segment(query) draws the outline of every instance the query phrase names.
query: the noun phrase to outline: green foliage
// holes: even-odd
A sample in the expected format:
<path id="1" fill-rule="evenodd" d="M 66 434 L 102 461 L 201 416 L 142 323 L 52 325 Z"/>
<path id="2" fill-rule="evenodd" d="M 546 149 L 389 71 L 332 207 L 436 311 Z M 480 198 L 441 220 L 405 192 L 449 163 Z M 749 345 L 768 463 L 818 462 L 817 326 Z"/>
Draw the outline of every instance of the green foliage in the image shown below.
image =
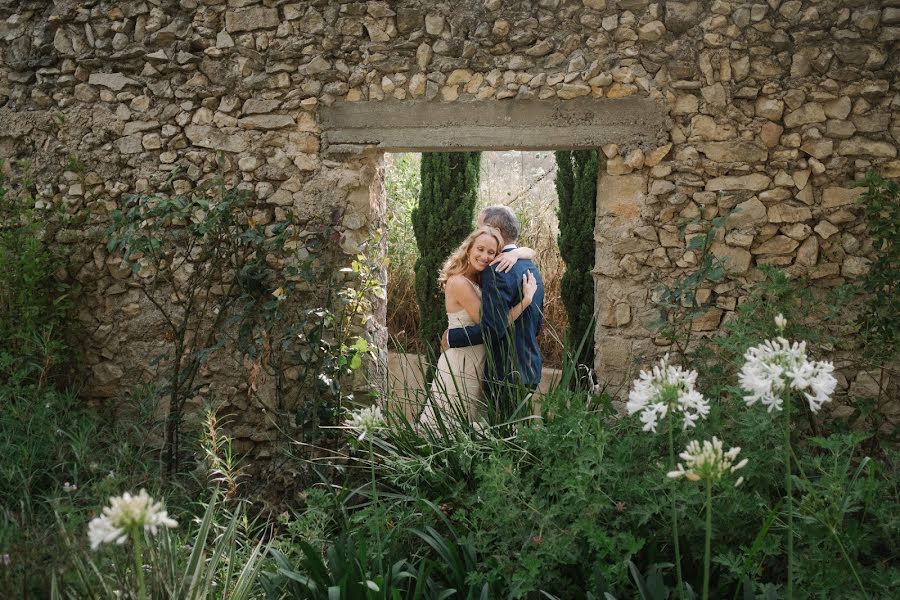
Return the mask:
<path id="1" fill-rule="evenodd" d="M 34 188 L 25 164 L 12 173 L 12 180 L 5 173 L 6 165 L 0 160 L 0 272 L 0 382 L 8 382 L 16 386 L 35 386 L 41 390 L 51 379 L 63 383 L 60 379 L 65 373 L 66 359 L 70 354 L 66 338 L 68 332 L 70 305 L 67 285 L 56 277 L 55 273 L 65 256 L 59 246 L 53 244 L 55 222 L 46 212 L 35 208 L 36 200 L 29 191 Z"/>
<path id="2" fill-rule="evenodd" d="M 862 287 L 868 295 L 865 308 L 858 321 L 864 340 L 864 356 L 880 366 L 897 356 L 900 351 L 900 185 L 897 181 L 887 180 L 870 171 L 857 185 L 867 187 L 859 199 L 865 210 L 867 221 L 867 230 L 872 239 L 874 260 L 862 283 Z"/>
<path id="3" fill-rule="evenodd" d="M 148 547 L 141 560 L 143 570 L 148 574 L 146 589 L 149 598 L 164 598 L 242 600 L 258 596 L 257 583 L 268 547 L 263 541 L 255 542 L 252 538 L 240 504 L 232 510 L 220 503 L 217 492 L 206 505 L 202 518 L 195 524 L 184 518 L 181 523 L 190 531 L 183 537 L 163 527 L 158 537 L 146 539 Z M 128 549 L 120 545 L 104 545 L 93 554 L 71 538 L 65 526 L 61 524 L 61 532 L 71 556 L 71 569 L 61 578 L 55 580 L 51 599 L 98 599 L 140 598 L 134 567 L 127 559 Z"/>
<path id="4" fill-rule="evenodd" d="M 594 290 L 593 271 L 596 248 L 594 238 L 594 225 L 596 209 L 598 161 L 597 150 L 555 152 L 557 166 L 556 187 L 559 200 L 559 249 L 566 266 L 561 282 L 561 294 L 569 319 L 568 345 L 575 348 L 583 338 L 588 340 L 575 360 L 580 364 L 593 365 Z"/>
<path id="5" fill-rule="evenodd" d="M 699 254 L 696 268 L 689 273 L 676 279 L 672 284 L 658 287 L 654 292 L 659 313 L 659 319 L 652 324 L 662 341 L 672 346 L 683 362 L 686 358 L 692 339 L 693 323 L 706 314 L 715 303 L 715 298 L 710 289 L 705 287 L 719 282 L 723 279 L 725 272 L 725 265 L 711 253 L 711 247 L 716 238 L 717 232 L 724 224 L 724 217 L 719 217 L 712 220 L 708 225 L 704 223 L 684 223 L 679 232 L 686 238 L 688 250 L 692 250 Z M 705 299 L 700 295 L 702 288 L 708 293 Z M 686 233 L 690 227 L 693 233 Z"/>
<path id="6" fill-rule="evenodd" d="M 385 173 L 385 193 L 388 210 L 386 214 L 388 287 L 387 294 L 389 300 L 386 319 L 388 330 L 403 349 L 418 350 L 419 309 L 416 302 L 415 279 L 415 263 L 418 257 L 418 253 L 411 215 L 418 203 L 421 187 L 419 159 L 416 154 L 393 155 L 393 161 Z"/>
<path id="7" fill-rule="evenodd" d="M 520 598 L 541 590 L 552 592 L 568 591 L 567 597 L 579 597 L 606 582 L 623 582 L 626 576 L 625 562 L 641 549 L 644 541 L 630 532 L 610 528 L 610 519 L 615 513 L 615 501 L 607 495 L 610 474 L 606 454 L 612 439 L 601 412 L 589 395 L 560 393 L 554 397 L 544 399 L 547 418 L 543 425 L 520 430 L 518 442 L 525 452 L 524 456 L 496 454 L 479 469 L 477 493 L 479 501 L 469 517 L 475 548 L 482 557 L 477 578 L 507 588 L 509 597 Z"/>
<path id="8" fill-rule="evenodd" d="M 419 253 L 415 268 L 416 274 L 416 292 L 421 318 L 419 332 L 419 337 L 422 343 L 433 348 L 438 348 L 440 338 L 447 326 L 447 320 L 442 291 L 437 284 L 437 274 L 444 261 L 471 231 L 478 191 L 480 172 L 480 152 L 468 153 L 427 153 L 422 155 L 421 170 L 421 191 L 418 205 L 412 212 L 411 218 Z"/>
<path id="9" fill-rule="evenodd" d="M 349 537 L 343 537 L 329 544 L 324 561 L 320 552 L 306 542 L 298 542 L 304 555 L 297 569 L 279 551 L 272 551 L 278 571 L 269 577 L 266 585 L 270 598 L 281 598 L 285 594 L 292 598 L 315 600 L 321 599 L 362 600 L 413 598 L 424 598 L 423 592 L 415 590 L 416 573 L 406 560 L 401 559 L 388 566 L 381 568 L 371 563 L 365 542 Z"/>
<path id="10" fill-rule="evenodd" d="M 135 275 L 134 281 L 165 322 L 171 340 L 170 375 L 165 391 L 169 397 L 164 458 L 169 476 L 178 471 L 183 452 L 181 446 L 184 402 L 196 393 L 196 378 L 200 367 L 225 341 L 220 331 L 242 288 L 265 286 L 273 271 L 266 262 L 267 255 L 283 246 L 287 223 L 277 224 L 269 229 L 253 221 L 250 194 L 238 188 L 227 188 L 222 179 L 212 179 L 196 187 L 189 196 L 136 195 L 125 198 L 120 209 L 112 210 L 107 246 L 109 252 L 118 254 Z"/>
<path id="11" fill-rule="evenodd" d="M 310 255 L 305 261 L 295 261 L 285 249 L 284 282 L 272 292 L 273 283 L 245 286 L 238 301 L 240 309 L 224 326 L 239 329 L 237 348 L 252 362 L 248 378 L 251 394 L 264 409 L 279 419 L 278 425 L 290 439 L 311 443 L 329 432 L 328 427 L 337 425 L 347 406 L 355 401 L 349 389 L 353 372 L 362 368 L 364 359 L 377 351 L 364 337 L 374 318 L 374 305 L 385 300 L 380 264 L 361 253 L 352 258 L 349 266 L 345 266 L 347 258 L 343 254 L 327 251 L 327 243 L 335 232 L 327 230 L 304 241 Z M 377 236 L 368 243 L 376 252 L 382 240 Z M 271 389 L 263 388 L 259 383 L 267 379 L 271 382 Z"/>

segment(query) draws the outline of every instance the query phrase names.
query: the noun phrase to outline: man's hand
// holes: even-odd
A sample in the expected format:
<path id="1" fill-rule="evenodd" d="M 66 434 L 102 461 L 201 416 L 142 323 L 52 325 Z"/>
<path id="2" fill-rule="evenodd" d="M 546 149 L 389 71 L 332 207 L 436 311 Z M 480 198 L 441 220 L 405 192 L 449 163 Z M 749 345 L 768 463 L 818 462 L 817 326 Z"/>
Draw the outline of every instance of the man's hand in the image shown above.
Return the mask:
<path id="1" fill-rule="evenodd" d="M 449 348 L 448 333 L 448 329 L 447 331 L 446 329 L 441 338 L 441 351 L 444 352 Z"/>

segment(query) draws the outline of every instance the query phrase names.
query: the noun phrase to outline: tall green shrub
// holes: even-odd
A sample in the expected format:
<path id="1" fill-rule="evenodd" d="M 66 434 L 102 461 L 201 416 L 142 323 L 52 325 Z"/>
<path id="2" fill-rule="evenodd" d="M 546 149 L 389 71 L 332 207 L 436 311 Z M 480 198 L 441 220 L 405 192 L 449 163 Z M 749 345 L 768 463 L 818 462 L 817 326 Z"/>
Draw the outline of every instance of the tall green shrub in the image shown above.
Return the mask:
<path id="1" fill-rule="evenodd" d="M 437 283 L 438 270 L 451 251 L 460 243 L 472 229 L 474 210 L 478 193 L 480 170 L 480 153 L 423 153 L 421 164 L 421 189 L 418 206 L 412 211 L 411 217 L 419 254 L 415 267 L 416 277 L 416 296 L 420 308 L 421 322 L 418 336 L 424 344 L 436 349 L 447 322 L 443 294 Z"/>
<path id="2" fill-rule="evenodd" d="M 592 272 L 594 265 L 595 245 L 593 235 L 596 207 L 598 156 L 596 150 L 555 152 L 557 171 L 555 182 L 559 201 L 559 244 L 561 256 L 567 265 L 561 283 L 561 296 L 569 318 L 568 344 L 576 349 L 583 339 L 584 343 L 578 356 L 574 357 L 577 363 L 593 366 L 594 349 L 593 336 L 594 293 Z"/>

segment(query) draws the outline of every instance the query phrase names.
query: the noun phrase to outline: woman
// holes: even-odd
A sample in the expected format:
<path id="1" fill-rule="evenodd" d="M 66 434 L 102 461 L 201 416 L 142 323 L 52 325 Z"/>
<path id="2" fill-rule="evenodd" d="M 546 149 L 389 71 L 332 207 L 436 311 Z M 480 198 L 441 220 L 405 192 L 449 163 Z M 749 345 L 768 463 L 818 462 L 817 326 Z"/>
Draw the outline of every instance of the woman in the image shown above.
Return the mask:
<path id="1" fill-rule="evenodd" d="M 479 323 L 481 319 L 481 297 L 479 285 L 482 273 L 490 264 L 501 261 L 502 236 L 498 230 L 485 225 L 475 229 L 448 258 L 439 272 L 438 281 L 444 291 L 449 328 L 464 327 Z M 483 368 L 486 348 L 482 345 L 448 349 L 441 354 L 430 390 L 430 398 L 420 418 L 420 423 L 433 427 L 439 420 L 473 420 L 477 412 L 476 407 L 481 396 Z M 535 276 L 529 272 L 522 279 L 523 300 L 509 311 L 508 319 L 511 324 L 529 306 L 537 289 Z M 518 248 L 504 254 L 498 270 L 508 270 L 519 258 L 533 258 L 535 252 L 528 248 Z"/>

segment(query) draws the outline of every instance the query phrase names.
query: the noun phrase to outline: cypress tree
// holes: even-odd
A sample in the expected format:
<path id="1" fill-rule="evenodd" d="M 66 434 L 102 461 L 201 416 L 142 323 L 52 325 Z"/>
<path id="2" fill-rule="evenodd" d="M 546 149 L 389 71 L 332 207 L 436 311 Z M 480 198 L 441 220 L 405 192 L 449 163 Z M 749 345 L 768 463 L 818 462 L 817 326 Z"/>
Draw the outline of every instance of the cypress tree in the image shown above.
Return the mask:
<path id="1" fill-rule="evenodd" d="M 598 155 L 596 150 L 555 152 L 557 171 L 555 182 L 559 201 L 559 249 L 566 266 L 561 282 L 561 296 L 569 318 L 568 343 L 574 351 L 584 338 L 585 341 L 581 353 L 575 358 L 578 364 L 586 364 L 593 369 L 594 345 L 593 335 L 594 295 L 593 271 L 595 254 L 595 245 L 593 233 L 595 220 L 598 165 Z"/>
<path id="2" fill-rule="evenodd" d="M 432 350 L 439 348 L 440 337 L 447 326 L 447 320 L 443 292 L 437 285 L 438 270 L 449 255 L 472 230 L 474 213 L 478 192 L 480 172 L 480 152 L 456 153 L 423 153 L 421 163 L 421 189 L 418 206 L 412 211 L 411 218 L 419 254 L 415 267 L 415 279 L 416 295 L 420 311 L 419 340 Z"/>

